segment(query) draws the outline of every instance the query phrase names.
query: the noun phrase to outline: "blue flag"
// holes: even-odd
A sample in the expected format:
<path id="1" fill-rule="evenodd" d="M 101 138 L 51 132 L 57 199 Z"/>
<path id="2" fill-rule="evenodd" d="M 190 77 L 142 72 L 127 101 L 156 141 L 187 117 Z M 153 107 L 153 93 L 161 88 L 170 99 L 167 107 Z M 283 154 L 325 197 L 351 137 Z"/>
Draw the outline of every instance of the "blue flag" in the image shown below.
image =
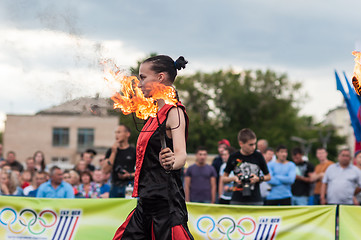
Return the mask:
<path id="1" fill-rule="evenodd" d="M 351 122 L 357 142 L 361 142 L 361 123 L 357 116 L 359 111 L 361 111 L 361 102 L 358 96 L 348 80 L 345 73 L 344 74 L 345 79 L 348 87 L 348 93 L 346 93 L 344 88 L 336 71 L 335 72 L 337 90 L 341 91 L 344 97 L 348 111 L 350 116 Z"/>

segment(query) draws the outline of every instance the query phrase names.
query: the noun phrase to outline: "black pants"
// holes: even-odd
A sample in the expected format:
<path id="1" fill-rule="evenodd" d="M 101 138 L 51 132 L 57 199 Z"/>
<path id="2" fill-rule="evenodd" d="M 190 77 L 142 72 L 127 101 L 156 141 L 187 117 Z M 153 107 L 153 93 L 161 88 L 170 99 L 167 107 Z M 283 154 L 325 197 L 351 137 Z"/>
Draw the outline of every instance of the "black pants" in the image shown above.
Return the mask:
<path id="1" fill-rule="evenodd" d="M 139 199 L 137 206 L 129 215 L 126 220 L 118 229 L 113 238 L 113 240 L 188 240 L 194 240 L 188 229 L 186 222 L 175 224 L 178 221 L 171 218 L 175 217 L 171 214 L 170 214 L 168 201 L 164 200 L 148 201 L 143 199 Z"/>
<path id="2" fill-rule="evenodd" d="M 282 199 L 268 200 L 267 199 L 265 205 L 277 206 L 286 205 L 291 205 L 291 198 L 286 198 Z"/>

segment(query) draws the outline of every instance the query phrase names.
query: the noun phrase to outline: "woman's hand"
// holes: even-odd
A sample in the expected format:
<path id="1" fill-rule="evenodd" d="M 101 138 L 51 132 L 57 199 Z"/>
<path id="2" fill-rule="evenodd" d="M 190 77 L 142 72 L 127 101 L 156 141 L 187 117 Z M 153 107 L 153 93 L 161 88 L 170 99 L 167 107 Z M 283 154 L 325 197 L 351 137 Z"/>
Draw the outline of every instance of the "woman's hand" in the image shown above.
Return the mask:
<path id="1" fill-rule="evenodd" d="M 3 183 L 1 184 L 1 188 L 3 195 L 10 195 L 10 193 L 7 185 Z"/>
<path id="2" fill-rule="evenodd" d="M 169 147 L 164 149 L 163 148 L 159 154 L 159 160 L 162 167 L 167 171 L 169 171 L 173 169 L 173 166 L 175 162 L 175 158 L 174 154 Z"/>

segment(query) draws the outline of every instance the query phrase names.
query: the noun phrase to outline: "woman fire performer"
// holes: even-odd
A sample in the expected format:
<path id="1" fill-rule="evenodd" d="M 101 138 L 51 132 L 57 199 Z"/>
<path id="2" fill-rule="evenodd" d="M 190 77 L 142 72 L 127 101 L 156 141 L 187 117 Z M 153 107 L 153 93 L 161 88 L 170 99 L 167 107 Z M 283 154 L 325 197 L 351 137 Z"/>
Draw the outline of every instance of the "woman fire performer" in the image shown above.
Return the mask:
<path id="1" fill-rule="evenodd" d="M 118 229 L 113 239 L 120 240 L 138 239 L 177 240 L 184 240 L 193 239 L 187 227 L 188 215 L 185 200 L 184 192 L 180 176 L 180 172 L 186 161 L 186 140 L 188 133 L 188 118 L 185 111 L 185 107 L 178 102 L 176 106 L 165 104 L 164 99 L 158 99 L 158 113 L 156 117 L 148 119 L 141 132 L 138 138 L 137 145 L 136 169 L 134 183 L 133 197 L 139 197 L 136 208 L 129 214 L 126 220 Z M 145 97 L 151 97 L 152 89 L 152 84 L 157 82 L 171 87 L 176 77 L 177 71 L 183 69 L 187 63 L 183 56 L 174 61 L 168 56 L 160 55 L 149 58 L 140 65 L 139 74 L 140 81 L 138 86 L 143 92 Z M 167 147 L 162 149 L 161 139 L 165 137 Z"/>

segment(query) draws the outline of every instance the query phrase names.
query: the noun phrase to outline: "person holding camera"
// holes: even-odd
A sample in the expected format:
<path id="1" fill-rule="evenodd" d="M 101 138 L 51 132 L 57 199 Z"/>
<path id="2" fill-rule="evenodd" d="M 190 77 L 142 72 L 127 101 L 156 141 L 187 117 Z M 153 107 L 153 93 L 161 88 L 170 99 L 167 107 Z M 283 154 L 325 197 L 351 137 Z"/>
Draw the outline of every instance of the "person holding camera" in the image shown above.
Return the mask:
<path id="1" fill-rule="evenodd" d="M 128 141 L 131 133 L 130 129 L 124 125 L 119 125 L 115 132 L 115 136 L 116 140 L 112 147 L 106 152 L 105 159 L 102 163 L 103 164 L 102 169 L 105 174 L 111 172 L 111 188 L 109 194 L 109 198 L 125 197 L 125 189 L 128 184 L 133 184 L 135 172 L 136 152 L 135 148 L 130 146 Z"/>
<path id="2" fill-rule="evenodd" d="M 228 161 L 221 180 L 225 183 L 228 183 L 234 181 L 233 194 L 230 204 L 245 205 L 263 205 L 263 201 L 260 192 L 260 182 L 266 181 L 270 181 L 270 175 L 265 160 L 260 152 L 256 151 L 256 144 L 257 140 L 256 135 L 251 129 L 245 128 L 238 133 L 238 140 L 241 150 L 231 154 Z M 234 176 L 230 177 L 230 172 L 234 172 Z M 260 176 L 260 171 L 263 171 L 263 176 Z"/>

